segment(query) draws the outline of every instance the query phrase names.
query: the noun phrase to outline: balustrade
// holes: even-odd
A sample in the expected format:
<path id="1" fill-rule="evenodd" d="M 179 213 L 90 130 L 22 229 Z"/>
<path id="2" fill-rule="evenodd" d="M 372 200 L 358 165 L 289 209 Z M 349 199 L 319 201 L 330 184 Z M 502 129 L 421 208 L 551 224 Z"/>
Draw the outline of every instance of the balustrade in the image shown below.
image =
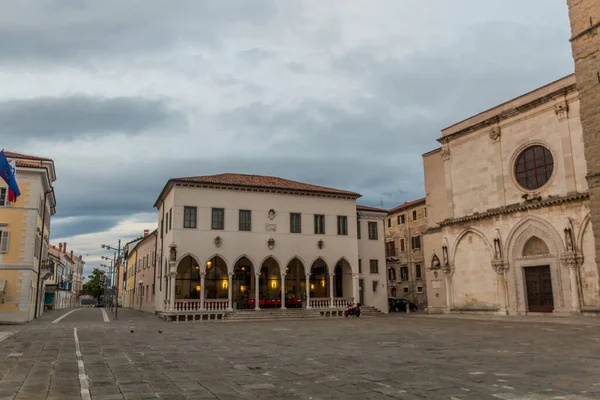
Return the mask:
<path id="1" fill-rule="evenodd" d="M 328 308 L 330 307 L 330 298 L 311 298 L 310 301 L 310 307 L 313 308 L 317 309 Z"/>

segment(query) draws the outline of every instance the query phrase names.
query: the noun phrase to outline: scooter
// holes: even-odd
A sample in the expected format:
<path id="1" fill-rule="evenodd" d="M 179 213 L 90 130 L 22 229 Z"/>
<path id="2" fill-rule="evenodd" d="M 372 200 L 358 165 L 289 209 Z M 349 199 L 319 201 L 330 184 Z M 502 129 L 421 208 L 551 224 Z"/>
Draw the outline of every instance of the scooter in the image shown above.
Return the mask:
<path id="1" fill-rule="evenodd" d="M 360 303 L 357 303 L 356 305 L 349 303 L 347 309 L 344 314 L 346 318 L 350 315 L 353 315 L 357 317 L 360 317 L 361 314 Z"/>

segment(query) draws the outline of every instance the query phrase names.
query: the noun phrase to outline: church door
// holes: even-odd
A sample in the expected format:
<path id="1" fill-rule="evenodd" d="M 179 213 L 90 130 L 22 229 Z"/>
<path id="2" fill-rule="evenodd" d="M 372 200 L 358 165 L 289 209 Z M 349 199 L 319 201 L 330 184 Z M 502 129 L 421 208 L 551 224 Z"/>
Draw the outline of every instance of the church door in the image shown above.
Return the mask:
<path id="1" fill-rule="evenodd" d="M 554 308 L 553 301 L 552 282 L 550 268 L 549 266 L 541 266 L 539 267 L 529 267 L 525 268 L 526 284 L 527 289 L 528 309 L 531 312 L 552 312 Z"/>

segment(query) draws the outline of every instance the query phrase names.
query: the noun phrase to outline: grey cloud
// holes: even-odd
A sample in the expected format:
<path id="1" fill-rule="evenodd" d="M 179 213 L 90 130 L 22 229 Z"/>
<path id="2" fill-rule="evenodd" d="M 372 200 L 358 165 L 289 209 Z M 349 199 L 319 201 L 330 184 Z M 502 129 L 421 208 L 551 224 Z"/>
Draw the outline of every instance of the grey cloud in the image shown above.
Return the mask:
<path id="1" fill-rule="evenodd" d="M 169 1 L 124 2 L 117 0 L 66 2 L 56 0 L 42 3 L 33 0 L 4 3 L 0 17 L 0 61 L 17 63 L 90 61 L 102 59 L 107 56 L 128 56 L 145 52 L 156 52 L 184 43 L 201 43 L 208 46 L 218 46 L 222 35 L 233 31 L 232 26 L 243 25 L 265 26 L 278 12 L 272 0 L 256 2 L 251 0 L 236 1 L 235 6 L 219 0 L 208 0 L 204 1 L 186 0 L 178 1 L 176 7 Z"/>
<path id="2" fill-rule="evenodd" d="M 167 127 L 185 129 L 186 117 L 181 113 L 171 108 L 166 100 L 150 99 L 131 97 L 109 98 L 92 97 L 80 95 L 65 97 L 49 97 L 20 100 L 7 100 L 0 102 L 0 126 L 9 143 L 26 139 L 43 138 L 47 139 L 51 138 L 66 139 L 88 134 L 98 135 L 112 133 L 136 134 L 148 129 L 163 128 Z"/>
<path id="3" fill-rule="evenodd" d="M 242 51 L 238 53 L 238 57 L 247 62 L 251 64 L 255 65 L 262 61 L 265 61 L 277 55 L 277 53 L 273 51 L 268 50 L 261 48 L 254 48 Z"/>
<path id="4" fill-rule="evenodd" d="M 69 237 L 73 236 L 109 230 L 111 228 L 119 224 L 120 216 L 83 216 L 83 217 L 52 220 L 52 236 L 51 241 L 55 238 Z"/>

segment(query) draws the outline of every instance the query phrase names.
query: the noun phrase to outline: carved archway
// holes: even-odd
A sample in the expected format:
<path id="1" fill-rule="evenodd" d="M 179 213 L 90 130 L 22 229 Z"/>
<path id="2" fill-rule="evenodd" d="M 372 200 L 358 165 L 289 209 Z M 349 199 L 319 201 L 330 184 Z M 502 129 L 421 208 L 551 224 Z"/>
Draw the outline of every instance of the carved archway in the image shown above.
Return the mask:
<path id="1" fill-rule="evenodd" d="M 473 227 L 468 227 L 459 234 L 456 239 L 453 245 L 450 258 L 452 267 L 454 265 L 455 257 L 457 248 L 461 241 L 465 236 L 469 234 L 473 234 L 477 236 L 483 240 L 491 256 L 494 254 L 494 249 L 484 233 L 477 229 Z M 492 258 L 490 256 L 490 267 Z"/>
<path id="2" fill-rule="evenodd" d="M 526 243 L 531 237 L 535 236 L 542 240 L 548 247 L 550 254 L 555 255 L 559 255 L 563 253 L 565 248 L 564 242 L 559 234 L 551 224 L 539 217 L 535 216 L 527 216 L 517 223 L 510 232 L 507 239 L 507 256 L 512 260 L 522 257 L 524 247 Z"/>

